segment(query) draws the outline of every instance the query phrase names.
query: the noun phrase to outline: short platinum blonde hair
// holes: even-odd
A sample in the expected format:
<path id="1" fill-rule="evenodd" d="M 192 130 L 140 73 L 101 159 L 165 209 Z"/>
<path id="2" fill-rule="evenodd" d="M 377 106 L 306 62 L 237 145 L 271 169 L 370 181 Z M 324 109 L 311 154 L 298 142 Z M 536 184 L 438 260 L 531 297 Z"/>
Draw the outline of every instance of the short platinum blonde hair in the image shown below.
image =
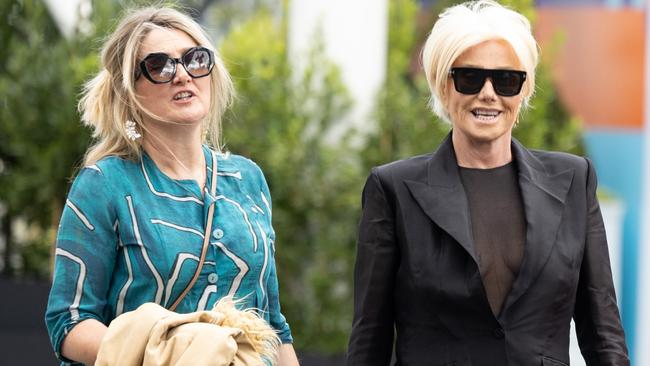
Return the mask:
<path id="1" fill-rule="evenodd" d="M 451 122 L 444 103 L 446 99 L 446 85 L 452 65 L 459 56 L 468 49 L 483 42 L 491 40 L 504 40 L 512 47 L 520 62 L 527 74 L 527 78 L 522 90 L 523 96 L 523 106 L 527 107 L 535 89 L 535 69 L 538 63 L 539 55 L 539 48 L 531 32 L 530 22 L 522 15 L 491 0 L 481 0 L 479 1 L 470 1 L 448 8 L 442 12 L 428 37 L 422 52 L 423 67 L 431 93 L 430 105 L 434 113 L 447 122 Z"/>
<path id="2" fill-rule="evenodd" d="M 83 123 L 92 128 L 96 143 L 89 148 L 84 159 L 84 165 L 91 165 L 104 157 L 111 155 L 136 160 L 141 158 L 140 142 L 129 139 L 125 127 L 125 121 L 133 121 L 140 130 L 144 129 L 143 114 L 158 119 L 154 114 L 146 110 L 139 101 L 135 89 L 135 74 L 141 45 L 148 34 L 155 29 L 179 30 L 185 33 L 199 45 L 213 50 L 215 55 L 215 65 L 210 75 L 211 101 L 209 111 L 203 123 L 204 137 L 211 146 L 220 151 L 221 118 L 227 108 L 232 102 L 234 90 L 230 76 L 207 34 L 197 22 L 174 8 L 152 6 L 129 10 L 103 45 L 101 53 L 101 68 L 98 74 L 85 84 L 78 107 Z"/>

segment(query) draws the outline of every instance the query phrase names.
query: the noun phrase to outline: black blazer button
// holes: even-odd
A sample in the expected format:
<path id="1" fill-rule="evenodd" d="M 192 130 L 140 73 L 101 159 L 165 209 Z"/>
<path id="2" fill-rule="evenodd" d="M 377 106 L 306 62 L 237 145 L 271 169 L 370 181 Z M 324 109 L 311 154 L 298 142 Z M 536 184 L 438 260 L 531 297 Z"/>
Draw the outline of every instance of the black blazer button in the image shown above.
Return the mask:
<path id="1" fill-rule="evenodd" d="M 503 339 L 505 335 L 505 333 L 503 329 L 499 327 L 497 328 L 495 328 L 492 333 L 495 338 L 498 339 Z"/>

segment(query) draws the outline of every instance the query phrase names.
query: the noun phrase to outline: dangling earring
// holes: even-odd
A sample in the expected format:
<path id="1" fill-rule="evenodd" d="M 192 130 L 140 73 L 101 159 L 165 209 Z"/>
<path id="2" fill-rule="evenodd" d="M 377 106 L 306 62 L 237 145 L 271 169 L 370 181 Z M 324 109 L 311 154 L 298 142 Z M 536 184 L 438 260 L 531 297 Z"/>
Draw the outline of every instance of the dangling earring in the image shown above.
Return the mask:
<path id="1" fill-rule="evenodd" d="M 134 121 L 128 120 L 125 123 L 125 127 L 126 133 L 129 139 L 133 141 L 135 141 L 140 138 L 141 138 L 141 134 L 136 130 L 136 124 Z"/>

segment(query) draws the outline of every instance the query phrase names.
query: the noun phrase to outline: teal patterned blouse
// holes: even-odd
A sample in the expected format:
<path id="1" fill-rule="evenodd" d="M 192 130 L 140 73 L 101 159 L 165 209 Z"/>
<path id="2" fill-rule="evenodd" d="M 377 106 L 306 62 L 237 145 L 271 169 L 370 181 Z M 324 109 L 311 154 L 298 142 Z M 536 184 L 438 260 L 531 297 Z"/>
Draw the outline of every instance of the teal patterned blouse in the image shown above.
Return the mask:
<path id="1" fill-rule="evenodd" d="M 275 262 L 274 231 L 272 227 L 270 194 L 263 173 L 255 163 L 241 156 L 217 153 L 204 146 L 207 169 L 206 189 L 202 195 L 195 180 L 174 180 L 164 174 L 145 153 L 139 163 L 115 157 L 107 157 L 81 170 L 73 184 L 64 208 L 57 236 L 54 276 L 45 317 L 49 334 L 57 356 L 65 361 L 60 355 L 60 348 L 65 335 L 80 321 L 93 318 L 107 325 L 112 319 L 147 302 L 154 302 L 166 307 L 170 306 L 185 288 L 196 270 L 202 247 L 209 203 L 216 201 L 210 243 L 204 266 L 196 283 L 177 308 L 177 312 L 185 313 L 212 308 L 217 300 L 228 295 L 241 300 L 241 308 L 256 308 L 278 333 L 283 343 L 292 342 L 290 329 L 280 309 Z M 209 193 L 214 158 L 218 161 L 216 198 Z"/>

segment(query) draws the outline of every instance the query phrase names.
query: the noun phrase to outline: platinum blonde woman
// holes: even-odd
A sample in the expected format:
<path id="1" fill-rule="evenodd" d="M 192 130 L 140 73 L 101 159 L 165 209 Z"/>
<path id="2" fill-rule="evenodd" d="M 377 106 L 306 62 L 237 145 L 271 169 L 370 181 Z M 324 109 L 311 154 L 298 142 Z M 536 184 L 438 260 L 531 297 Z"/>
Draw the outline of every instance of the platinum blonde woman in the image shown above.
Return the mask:
<path id="1" fill-rule="evenodd" d="M 565 153 L 528 150 L 511 136 L 521 110 L 534 94 L 538 49 L 526 17 L 493 1 L 474 1 L 454 6 L 441 13 L 423 49 L 423 65 L 431 92 L 434 113 L 452 124 L 452 131 L 435 152 L 373 168 L 364 189 L 355 273 L 354 319 L 348 354 L 348 366 L 388 366 L 394 346 L 397 365 L 560 366 L 569 364 L 569 334 L 571 318 L 575 320 L 581 351 L 588 365 L 630 365 L 613 286 L 604 227 L 596 194 L 596 176 L 590 160 Z"/>

